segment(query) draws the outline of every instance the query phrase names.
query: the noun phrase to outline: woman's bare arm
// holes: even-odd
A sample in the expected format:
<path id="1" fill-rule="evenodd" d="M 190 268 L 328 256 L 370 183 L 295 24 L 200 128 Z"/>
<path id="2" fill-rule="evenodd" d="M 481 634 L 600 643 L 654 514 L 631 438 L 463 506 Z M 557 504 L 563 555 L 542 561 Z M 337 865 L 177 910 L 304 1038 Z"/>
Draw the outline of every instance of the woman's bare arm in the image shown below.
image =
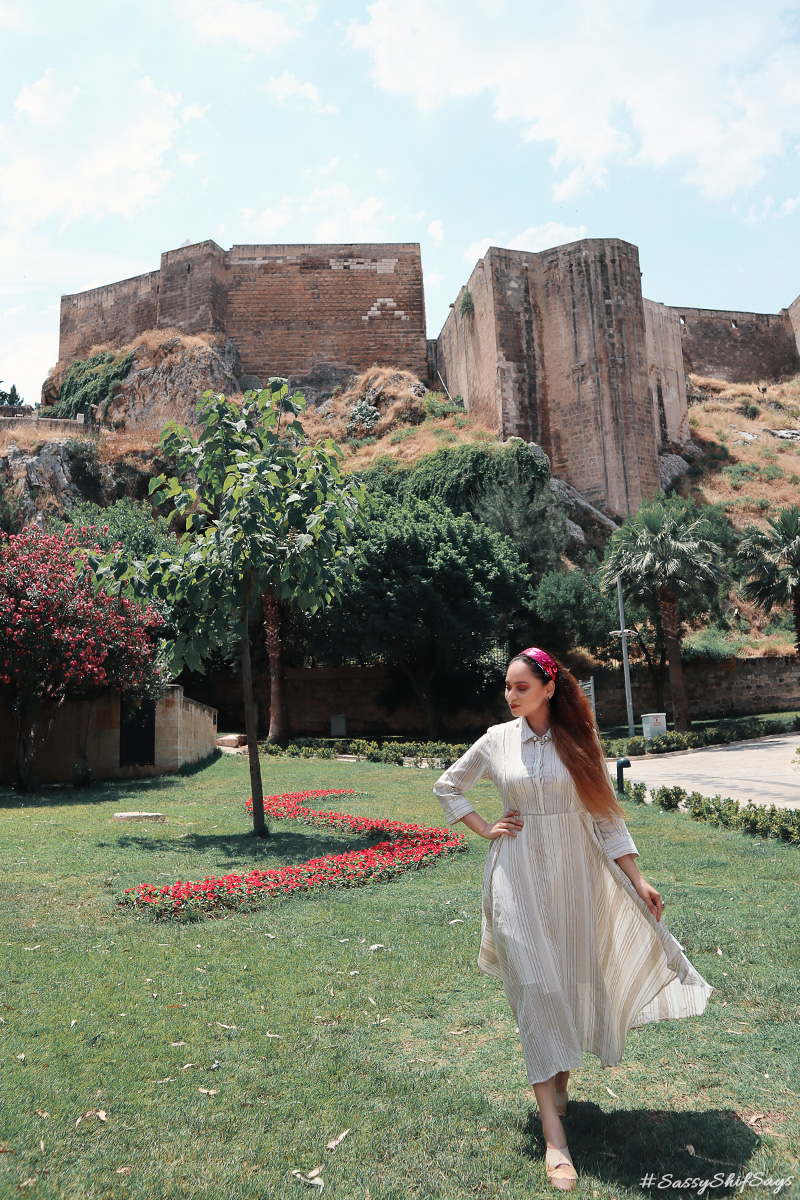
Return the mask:
<path id="1" fill-rule="evenodd" d="M 636 865 L 636 860 L 633 854 L 628 853 L 615 859 L 616 863 L 631 881 L 638 894 L 643 898 L 650 908 L 651 912 L 660 920 L 664 905 L 657 890 L 651 886 L 641 874 Z"/>

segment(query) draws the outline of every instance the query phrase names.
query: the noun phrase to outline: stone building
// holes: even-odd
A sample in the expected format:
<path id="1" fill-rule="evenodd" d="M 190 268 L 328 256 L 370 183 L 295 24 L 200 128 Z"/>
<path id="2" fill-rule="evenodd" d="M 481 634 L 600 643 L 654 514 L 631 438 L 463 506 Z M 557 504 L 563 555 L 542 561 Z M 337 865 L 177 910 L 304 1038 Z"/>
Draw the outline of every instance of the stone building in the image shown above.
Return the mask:
<path id="1" fill-rule="evenodd" d="M 585 239 L 536 253 L 491 247 L 476 265 L 453 305 L 438 339 L 426 342 L 422 265 L 419 244 L 236 246 L 225 252 L 212 240 L 162 253 L 160 270 L 61 299 L 60 360 L 65 363 L 85 355 L 94 344 L 129 344 L 145 330 L 174 327 L 188 333 L 224 331 L 240 352 L 244 373 L 261 378 L 305 375 L 322 362 L 362 370 L 377 362 L 407 369 L 462 396 L 469 411 L 504 435 L 538 441 L 551 458 L 552 469 L 600 509 L 623 516 L 659 487 L 659 453 L 679 451 L 689 438 L 685 375 L 690 372 L 743 381 L 776 379 L 800 372 L 800 298 L 776 315 L 669 307 L 642 297 L 638 247 L 619 239 Z"/>

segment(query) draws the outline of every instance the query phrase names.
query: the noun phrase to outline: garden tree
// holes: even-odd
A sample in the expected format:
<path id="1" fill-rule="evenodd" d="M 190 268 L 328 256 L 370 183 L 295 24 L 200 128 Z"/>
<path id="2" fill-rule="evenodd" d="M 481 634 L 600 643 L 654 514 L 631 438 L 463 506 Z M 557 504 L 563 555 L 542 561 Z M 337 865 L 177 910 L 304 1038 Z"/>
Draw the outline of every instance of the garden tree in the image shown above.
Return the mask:
<path id="1" fill-rule="evenodd" d="M 624 597 L 648 607 L 657 606 L 665 638 L 676 731 L 686 732 L 691 729 L 680 655 L 681 624 L 680 599 L 697 598 L 700 593 L 699 581 L 716 590 L 717 595 L 726 575 L 720 564 L 720 544 L 713 538 L 713 525 L 702 516 L 693 517 L 686 502 L 671 503 L 662 495 L 644 501 L 640 506 L 609 539 L 604 561 L 599 570 L 599 581 L 602 588 L 611 590 L 621 578 Z"/>
<path id="2" fill-rule="evenodd" d="M 273 378 L 265 390 L 246 393 L 241 403 L 207 391 L 197 408 L 198 435 L 172 421 L 161 434 L 162 452 L 175 464 L 173 473 L 151 480 L 150 492 L 186 518 L 177 561 L 172 553 L 155 554 L 140 563 L 113 556 L 101 568 L 124 585 L 171 605 L 173 632 L 168 642 L 168 660 L 175 675 L 184 667 L 203 672 L 205 659 L 220 646 L 239 649 L 253 804 L 254 834 L 271 836 L 265 822 L 251 665 L 251 621 L 263 617 L 263 596 L 269 591 L 307 612 L 333 601 L 351 569 L 355 551 L 351 535 L 362 489 L 342 477 L 338 461 L 342 453 L 331 439 L 309 446 L 298 417 L 306 403 L 298 393 L 290 400 L 285 380 Z"/>
<path id="3" fill-rule="evenodd" d="M 79 501 L 73 504 L 67 519 L 52 522 L 54 529 L 60 532 L 70 527 L 76 540 L 109 552 L 118 546 L 129 558 L 142 559 L 162 551 L 178 553 L 178 539 L 172 528 L 170 520 L 153 512 L 149 503 L 124 497 L 105 507 L 91 501 Z"/>
<path id="4" fill-rule="evenodd" d="M 779 510 L 777 516 L 767 518 L 768 530 L 752 525 L 746 526 L 737 556 L 737 568 L 747 579 L 742 589 L 743 597 L 756 603 L 769 613 L 775 605 L 791 605 L 797 649 L 800 653 L 800 506 L 795 504 Z"/>
<path id="5" fill-rule="evenodd" d="M 24 789 L 29 786 L 35 756 L 45 742 L 64 701 L 87 696 L 102 688 L 119 689 L 132 698 L 159 696 L 167 679 L 159 646 L 162 621 L 158 612 L 96 586 L 89 572 L 75 560 L 83 553 L 69 530 L 62 536 L 44 533 L 34 524 L 15 536 L 0 535 L 0 690 L 7 697 L 15 725 L 14 784 Z"/>
<path id="6" fill-rule="evenodd" d="M 12 384 L 8 392 L 0 388 L 0 404 L 15 407 L 20 407 L 23 403 L 23 399 L 19 393 L 15 385 Z"/>
<path id="7" fill-rule="evenodd" d="M 536 621 L 530 632 L 532 638 L 552 648 L 554 653 L 562 654 L 577 647 L 583 647 L 601 661 L 611 661 L 619 658 L 619 644 L 609 633 L 619 622 L 617 599 L 601 591 L 597 576 L 598 562 L 596 554 L 591 552 L 584 569 L 552 570 L 542 574 L 532 598 Z"/>
<path id="8" fill-rule="evenodd" d="M 513 542 L 522 561 L 529 567 L 533 583 L 538 582 L 545 573 L 554 569 L 568 541 L 566 514 L 562 503 L 548 485 L 532 484 L 521 473 L 519 458 L 511 456 L 505 479 L 492 483 L 475 506 L 474 516 L 493 531 L 508 537 Z"/>
<path id="9" fill-rule="evenodd" d="M 436 685 L 443 674 L 463 670 L 479 672 L 483 661 L 523 603 L 531 582 L 510 540 L 476 522 L 469 514 L 457 516 L 442 504 L 411 499 L 401 504 L 373 494 L 364 503 L 359 544 L 362 554 L 355 573 L 345 586 L 339 600 L 309 625 L 311 649 L 319 659 L 330 663 L 356 660 L 363 664 L 382 662 L 396 666 L 405 676 L 425 713 L 429 736 L 437 736 Z"/>

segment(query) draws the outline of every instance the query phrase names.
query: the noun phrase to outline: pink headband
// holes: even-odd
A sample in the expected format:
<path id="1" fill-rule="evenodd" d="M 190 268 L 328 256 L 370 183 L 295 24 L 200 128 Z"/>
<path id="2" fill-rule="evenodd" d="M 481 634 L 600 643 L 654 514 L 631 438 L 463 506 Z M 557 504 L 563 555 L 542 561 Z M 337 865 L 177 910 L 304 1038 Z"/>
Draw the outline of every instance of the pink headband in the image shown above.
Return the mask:
<path id="1" fill-rule="evenodd" d="M 558 667 L 554 660 L 543 650 L 537 647 L 530 647 L 520 652 L 521 655 L 534 659 L 537 663 L 552 680 L 556 680 Z"/>

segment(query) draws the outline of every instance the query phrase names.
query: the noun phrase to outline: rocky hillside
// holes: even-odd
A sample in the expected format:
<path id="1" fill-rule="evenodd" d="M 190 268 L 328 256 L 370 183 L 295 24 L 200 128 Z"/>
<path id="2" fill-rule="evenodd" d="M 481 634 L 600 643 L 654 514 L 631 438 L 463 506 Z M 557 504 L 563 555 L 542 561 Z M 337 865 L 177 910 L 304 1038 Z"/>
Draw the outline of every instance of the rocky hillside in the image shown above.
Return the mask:
<path id="1" fill-rule="evenodd" d="M 686 465 L 675 486 L 684 494 L 691 494 L 701 503 L 721 503 L 734 525 L 740 529 L 749 524 L 764 525 L 768 516 L 780 507 L 800 501 L 800 376 L 778 384 L 734 384 L 711 378 L 691 375 L 689 379 L 689 414 L 691 433 L 697 452 Z"/>

